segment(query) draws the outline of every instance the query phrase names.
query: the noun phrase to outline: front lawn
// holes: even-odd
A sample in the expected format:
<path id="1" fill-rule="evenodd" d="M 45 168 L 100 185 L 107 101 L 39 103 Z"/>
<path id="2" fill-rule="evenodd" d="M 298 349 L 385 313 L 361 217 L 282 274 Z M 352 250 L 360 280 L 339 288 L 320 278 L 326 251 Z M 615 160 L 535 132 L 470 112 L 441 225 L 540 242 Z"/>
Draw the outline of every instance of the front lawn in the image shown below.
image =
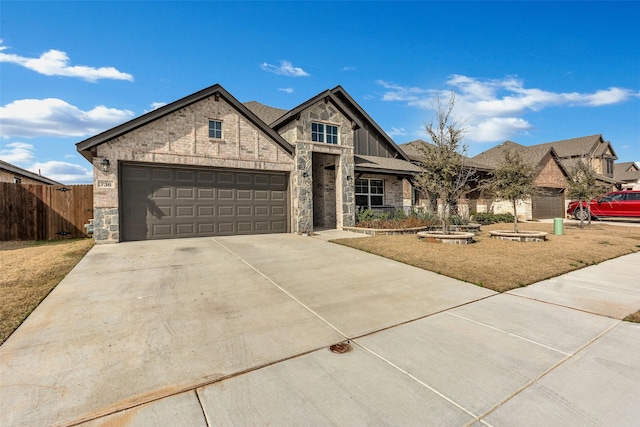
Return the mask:
<path id="1" fill-rule="evenodd" d="M 339 239 L 334 242 L 399 261 L 411 265 L 501 292 L 524 286 L 574 270 L 634 252 L 640 251 L 640 228 L 594 224 L 583 229 L 571 224 L 564 224 L 564 235 L 553 235 L 553 223 L 519 223 L 519 230 L 545 231 L 549 233 L 547 241 L 522 243 L 492 239 L 488 236 L 490 230 L 512 230 L 514 225 L 502 223 L 483 226 L 481 231 L 475 236 L 476 243 L 469 245 L 459 245 L 431 243 L 419 240 L 415 234 L 386 236 L 382 235 L 363 238 Z"/>

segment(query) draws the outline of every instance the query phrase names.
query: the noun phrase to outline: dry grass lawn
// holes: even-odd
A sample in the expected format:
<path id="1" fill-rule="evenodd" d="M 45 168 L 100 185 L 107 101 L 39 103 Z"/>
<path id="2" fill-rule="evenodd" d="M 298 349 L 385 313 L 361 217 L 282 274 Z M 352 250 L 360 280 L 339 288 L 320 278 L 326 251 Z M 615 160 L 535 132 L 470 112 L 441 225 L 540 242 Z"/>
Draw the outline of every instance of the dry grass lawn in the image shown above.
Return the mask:
<path id="1" fill-rule="evenodd" d="M 49 293 L 83 257 L 93 245 L 93 239 L 76 239 L 45 242 L 0 242 L 0 311 L 0 344 L 4 342 Z"/>
<path id="2" fill-rule="evenodd" d="M 524 286 L 574 270 L 627 254 L 640 251 L 640 227 L 609 226 L 595 223 L 583 229 L 571 224 L 564 224 L 564 233 L 560 236 L 553 235 L 553 223 L 520 223 L 518 229 L 544 231 L 549 233 L 547 242 L 515 242 L 491 239 L 488 232 L 492 230 L 513 230 L 513 224 L 494 224 L 482 227 L 482 231 L 476 234 L 476 243 L 469 245 L 458 245 L 426 242 L 418 239 L 416 235 L 380 236 L 335 240 L 334 242 L 386 257 L 414 266 L 501 292 Z"/>

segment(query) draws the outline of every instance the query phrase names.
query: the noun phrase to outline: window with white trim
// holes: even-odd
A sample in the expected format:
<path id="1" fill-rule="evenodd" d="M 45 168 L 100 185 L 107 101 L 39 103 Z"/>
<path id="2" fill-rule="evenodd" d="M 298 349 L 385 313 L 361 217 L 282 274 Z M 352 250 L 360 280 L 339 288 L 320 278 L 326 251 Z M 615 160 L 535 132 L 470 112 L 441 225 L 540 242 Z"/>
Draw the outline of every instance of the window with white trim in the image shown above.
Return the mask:
<path id="1" fill-rule="evenodd" d="M 384 185 L 383 180 L 377 179 L 356 179 L 355 189 L 356 205 L 358 207 L 370 208 L 384 205 Z"/>
<path id="2" fill-rule="evenodd" d="M 311 127 L 311 134 L 313 142 L 325 142 L 329 144 L 338 144 L 338 127 L 336 126 L 325 124 L 312 122 Z"/>
<path id="3" fill-rule="evenodd" d="M 217 120 L 209 120 L 209 138 L 220 139 L 222 139 L 222 122 Z"/>

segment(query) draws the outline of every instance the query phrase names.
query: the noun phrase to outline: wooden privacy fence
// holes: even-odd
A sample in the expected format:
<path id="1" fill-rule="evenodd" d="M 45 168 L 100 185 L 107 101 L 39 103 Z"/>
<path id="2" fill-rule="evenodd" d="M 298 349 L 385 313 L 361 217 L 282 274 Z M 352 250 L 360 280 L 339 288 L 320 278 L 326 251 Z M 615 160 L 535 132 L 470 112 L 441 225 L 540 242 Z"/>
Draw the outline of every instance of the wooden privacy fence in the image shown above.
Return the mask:
<path id="1" fill-rule="evenodd" d="M 88 223 L 93 216 L 93 185 L 87 185 L 41 185 L 0 182 L 0 241 L 23 240 L 49 240 L 67 238 L 88 237 L 84 224 Z"/>

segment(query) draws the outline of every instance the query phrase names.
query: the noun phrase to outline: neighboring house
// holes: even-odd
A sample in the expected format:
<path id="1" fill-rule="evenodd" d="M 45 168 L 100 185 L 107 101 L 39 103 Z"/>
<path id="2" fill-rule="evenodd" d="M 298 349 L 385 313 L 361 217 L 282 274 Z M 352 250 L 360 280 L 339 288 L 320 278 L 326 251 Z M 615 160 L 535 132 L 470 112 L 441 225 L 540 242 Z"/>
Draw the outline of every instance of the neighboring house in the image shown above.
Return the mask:
<path id="1" fill-rule="evenodd" d="M 526 220 L 564 217 L 566 208 L 565 193 L 568 187 L 569 173 L 557 153 L 555 147 L 548 144 L 543 144 L 531 146 L 524 146 L 511 141 L 507 141 L 501 144 L 473 157 L 472 160 L 494 171 L 503 161 L 505 151 L 517 152 L 523 160 L 534 167 L 534 184 L 539 191 L 528 200 L 517 206 L 517 216 Z M 510 202 L 502 201 L 487 201 L 486 209 L 498 213 L 514 212 Z"/>
<path id="2" fill-rule="evenodd" d="M 55 185 L 62 185 L 61 183 L 32 172 L 26 170 L 1 160 L 0 161 L 0 182 L 8 182 L 26 184 Z"/>
<path id="3" fill-rule="evenodd" d="M 535 145 L 538 147 L 553 147 L 557 154 L 558 158 L 566 170 L 570 173 L 579 161 L 587 162 L 595 171 L 597 180 L 605 187 L 610 190 L 614 190 L 620 187 L 622 183 L 614 178 L 614 166 L 615 162 L 618 158 L 610 142 L 604 140 L 601 134 L 593 135 L 551 142 Z"/>
<path id="4" fill-rule="evenodd" d="M 291 110 L 276 109 L 254 101 L 242 104 L 219 85 L 214 85 L 78 143 L 77 150 L 94 165 L 94 238 L 99 242 L 282 232 L 307 233 L 318 227 L 337 228 L 354 225 L 358 207 L 407 206 L 412 202 L 407 178 L 419 170 L 362 108 L 339 86 L 321 93 Z"/>
<path id="5" fill-rule="evenodd" d="M 621 189 L 632 190 L 640 190 L 640 169 L 636 163 L 632 162 L 626 162 L 622 163 L 618 163 L 614 164 L 614 179 L 623 183 L 621 186 Z"/>
<path id="6" fill-rule="evenodd" d="M 478 207 L 478 203 L 480 196 L 480 191 L 475 189 L 480 182 L 487 177 L 491 169 L 485 165 L 477 162 L 470 158 L 463 156 L 464 160 L 465 166 L 475 171 L 475 175 L 472 182 L 469 182 L 470 190 L 465 199 L 460 201 L 461 206 L 466 206 L 465 210 L 461 214 L 477 211 Z M 406 143 L 400 144 L 399 146 L 415 165 L 419 167 L 423 157 L 423 152 L 421 147 L 427 145 L 433 145 L 425 141 L 419 139 Z M 436 199 L 429 200 L 425 200 L 425 195 L 421 194 L 418 189 L 414 188 L 412 190 L 413 197 L 412 200 L 412 206 L 425 206 L 429 205 L 433 208 L 436 202 Z"/>

